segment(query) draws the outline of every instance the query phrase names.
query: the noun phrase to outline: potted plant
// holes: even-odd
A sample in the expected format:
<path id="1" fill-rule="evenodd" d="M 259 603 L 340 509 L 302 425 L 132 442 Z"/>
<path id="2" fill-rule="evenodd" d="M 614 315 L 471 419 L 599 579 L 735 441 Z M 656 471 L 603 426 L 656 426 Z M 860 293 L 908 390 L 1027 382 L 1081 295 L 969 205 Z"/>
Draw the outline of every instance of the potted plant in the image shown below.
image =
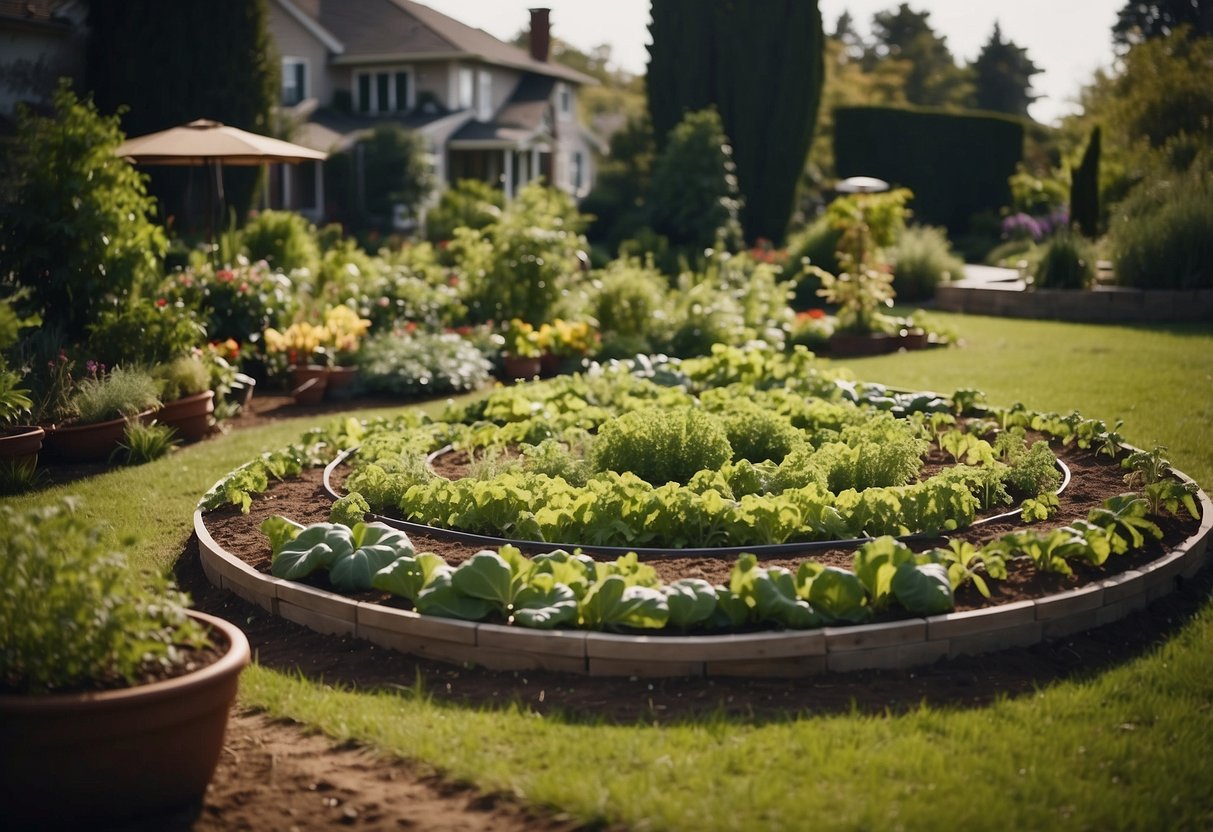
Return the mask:
<path id="1" fill-rule="evenodd" d="M 543 324 L 538 330 L 540 342 L 544 351 L 541 357 L 541 372 L 545 377 L 563 372 L 575 371 L 580 368 L 581 361 L 595 349 L 600 340 L 599 333 L 586 321 L 569 321 L 557 318 L 550 324 Z"/>
<path id="2" fill-rule="evenodd" d="M 157 421 L 174 429 L 178 437 L 185 442 L 193 442 L 204 438 L 211 429 L 211 415 L 214 411 L 214 392 L 211 388 L 211 372 L 199 356 L 190 355 L 179 357 L 169 362 L 157 365 L 152 369 L 152 376 L 157 382 L 160 398 L 164 403 L 156 415 Z"/>
<path id="3" fill-rule="evenodd" d="M 249 660 L 249 645 L 242 631 L 225 621 L 186 609 L 188 600 L 160 574 L 133 571 L 123 553 L 115 553 L 69 498 L 53 505 L 26 509 L 0 505 L 0 534 L 7 547 L 0 564 L 0 721 L 5 730 L 0 749 L 0 790 L 5 828 L 55 828 L 90 825 L 173 810 L 200 799 L 216 767 L 239 674 Z"/>
<path id="4" fill-rule="evenodd" d="M 28 482 L 33 476 L 45 432 L 40 426 L 19 423 L 32 406 L 28 390 L 18 386 L 21 382 L 21 374 L 6 368 L 0 359 L 0 464 L 3 468 L 3 478 L 12 483 Z"/>
<path id="5" fill-rule="evenodd" d="M 103 367 L 94 367 L 94 373 L 77 382 L 67 404 L 66 412 L 72 414 L 69 422 L 52 426 L 47 432 L 43 446 L 47 454 L 62 461 L 95 462 L 107 460 L 124 438 L 127 420 L 147 417 L 160 405 L 156 383 L 148 372 L 117 367 L 106 374 Z"/>
<path id="6" fill-rule="evenodd" d="M 269 357 L 285 361 L 289 375 L 290 393 L 297 404 L 312 405 L 322 401 L 327 385 L 329 370 L 329 354 L 327 348 L 331 342 L 331 334 L 326 326 L 313 324 L 306 321 L 297 321 L 281 332 L 271 327 L 264 331 L 265 346 Z"/>
<path id="7" fill-rule="evenodd" d="M 327 310 L 325 314 L 325 327 L 330 332 L 332 361 L 327 379 L 326 398 L 337 400 L 344 400 L 352 397 L 357 376 L 357 368 L 354 361 L 361 342 L 371 324 L 370 320 L 360 317 L 350 306 L 338 305 Z"/>
<path id="8" fill-rule="evenodd" d="M 539 375 L 541 371 L 541 358 L 543 351 L 539 333 L 533 325 L 516 318 L 510 321 L 503 334 L 504 342 L 502 360 L 504 375 L 509 379 L 529 379 Z"/>

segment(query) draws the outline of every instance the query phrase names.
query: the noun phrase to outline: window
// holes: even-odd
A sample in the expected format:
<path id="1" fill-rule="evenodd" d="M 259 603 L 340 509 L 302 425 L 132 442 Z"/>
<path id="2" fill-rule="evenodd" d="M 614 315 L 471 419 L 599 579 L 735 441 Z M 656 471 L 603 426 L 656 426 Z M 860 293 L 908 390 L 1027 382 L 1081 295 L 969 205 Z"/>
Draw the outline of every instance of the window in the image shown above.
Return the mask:
<path id="1" fill-rule="evenodd" d="M 559 120 L 564 121 L 568 120 L 572 117 L 573 97 L 572 90 L 564 83 L 558 85 L 557 90 L 557 97 Z"/>
<path id="2" fill-rule="evenodd" d="M 477 72 L 477 118 L 482 121 L 486 121 L 492 118 L 493 113 L 492 98 L 492 76 L 490 72 L 482 69 Z"/>
<path id="3" fill-rule="evenodd" d="M 471 109 L 474 104 L 475 83 L 474 72 L 471 68 L 460 68 L 458 72 L 458 96 L 455 109 Z"/>
<path id="4" fill-rule="evenodd" d="M 282 79 L 281 100 L 282 106 L 293 106 L 299 104 L 307 97 L 306 80 L 306 61 L 297 58 L 283 57 L 282 62 Z"/>
<path id="5" fill-rule="evenodd" d="M 579 151 L 572 153 L 572 167 L 571 182 L 574 193 L 580 194 L 582 192 L 585 182 L 584 159 L 583 154 Z"/>
<path id="6" fill-rule="evenodd" d="M 356 107 L 357 112 L 369 114 L 379 114 L 405 112 L 413 107 L 412 73 L 409 69 L 389 71 L 361 72 L 356 73 L 356 88 L 357 92 Z"/>

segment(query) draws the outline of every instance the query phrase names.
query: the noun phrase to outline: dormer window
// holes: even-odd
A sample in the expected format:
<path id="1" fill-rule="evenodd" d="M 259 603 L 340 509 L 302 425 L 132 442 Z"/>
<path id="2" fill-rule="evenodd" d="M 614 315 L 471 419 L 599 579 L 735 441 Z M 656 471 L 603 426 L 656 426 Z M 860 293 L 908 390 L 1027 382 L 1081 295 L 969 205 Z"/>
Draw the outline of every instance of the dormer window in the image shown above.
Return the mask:
<path id="1" fill-rule="evenodd" d="M 282 60 L 282 77 L 281 100 L 282 106 L 295 106 L 307 98 L 307 65 L 305 60 L 299 58 L 285 57 Z"/>
<path id="2" fill-rule="evenodd" d="M 395 69 L 394 70 L 360 71 L 355 74 L 357 94 L 355 104 L 356 111 L 364 114 L 377 115 L 406 112 L 415 106 L 414 99 L 415 94 L 411 69 Z"/>
<path id="3" fill-rule="evenodd" d="M 567 84 L 559 83 L 556 89 L 558 118 L 562 121 L 566 121 L 572 119 L 573 109 L 573 92 Z"/>

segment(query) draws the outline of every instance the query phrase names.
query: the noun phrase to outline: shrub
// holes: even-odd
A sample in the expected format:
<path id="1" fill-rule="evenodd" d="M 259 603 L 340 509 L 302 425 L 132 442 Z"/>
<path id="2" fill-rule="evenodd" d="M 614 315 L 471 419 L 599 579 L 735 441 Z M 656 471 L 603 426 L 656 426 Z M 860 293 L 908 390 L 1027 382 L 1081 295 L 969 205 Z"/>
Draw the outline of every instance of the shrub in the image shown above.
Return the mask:
<path id="1" fill-rule="evenodd" d="M 369 337 L 363 344 L 357 360 L 361 384 L 365 391 L 407 396 L 469 391 L 483 386 L 491 380 L 491 364 L 475 346 L 456 335 L 415 333 L 405 337 L 392 332 Z"/>
<path id="2" fill-rule="evenodd" d="M 150 667 L 182 661 L 175 645 L 205 643 L 201 628 L 185 616 L 189 600 L 158 573 L 137 573 L 128 567 L 125 557 L 100 541 L 99 527 L 87 523 L 70 498 L 52 505 L 24 510 L 0 505 L 0 536 L 5 542 L 5 556 L 0 559 L 0 690 L 24 694 L 115 688 L 134 684 Z"/>
<path id="3" fill-rule="evenodd" d="M 306 218 L 299 214 L 288 211 L 269 210 L 260 213 L 246 224 L 241 235 L 243 246 L 252 261 L 265 260 L 272 266 L 288 272 L 297 269 L 317 270 L 320 262 L 320 251 L 314 228 Z"/>
<path id="4" fill-rule="evenodd" d="M 1034 270 L 1034 286 L 1038 288 L 1061 289 L 1086 289 L 1094 282 L 1096 272 L 1095 251 L 1092 245 L 1080 236 L 1071 232 L 1064 231 L 1055 235 L 1044 248 Z"/>
<path id="5" fill-rule="evenodd" d="M 893 288 L 898 298 L 903 301 L 915 301 L 932 298 L 938 283 L 961 278 L 963 274 L 964 264 L 952 251 L 945 231 L 941 228 L 926 226 L 913 226 L 905 229 L 889 251 L 888 256 L 893 268 Z"/>
<path id="6" fill-rule="evenodd" d="M 633 411 L 603 425 L 595 440 L 591 454 L 591 466 L 598 471 L 630 472 L 653 485 L 675 482 L 686 484 L 700 470 L 719 468 L 731 459 L 733 454 L 725 429 L 719 419 L 696 408 L 683 407 L 672 409 L 646 409 Z"/>
<path id="7" fill-rule="evenodd" d="M 426 213 L 425 220 L 426 239 L 433 242 L 453 240 L 457 228 L 483 229 L 497 221 L 505 207 L 505 199 L 503 191 L 481 181 L 463 179 L 444 191 L 437 204 Z"/>
<path id="8" fill-rule="evenodd" d="M 605 345 L 620 338 L 632 345 L 639 343 L 647 345 L 642 351 L 647 352 L 662 328 L 668 325 L 665 308 L 668 285 L 665 277 L 651 267 L 634 258 L 619 258 L 609 264 L 607 268 L 596 274 L 588 311 L 597 320 Z"/>
<path id="9" fill-rule="evenodd" d="M 789 238 L 787 247 L 789 262 L 799 264 L 806 260 L 811 264 L 831 273 L 838 273 L 839 267 L 836 252 L 843 231 L 834 225 L 825 214 L 817 218 L 802 230 Z M 797 283 L 793 303 L 794 309 L 803 310 L 819 305 L 817 290 L 822 287 L 820 280 L 811 274 L 805 274 Z"/>
<path id="10" fill-rule="evenodd" d="M 156 383 L 148 373 L 116 366 L 109 374 L 98 377 L 87 377 L 79 382 L 71 400 L 71 407 L 79 424 L 91 424 L 123 417 L 131 417 L 159 404 Z"/>
<path id="11" fill-rule="evenodd" d="M 1207 154 L 1192 164 L 1187 173 L 1170 175 L 1143 182 L 1116 208 L 1109 232 L 1114 268 L 1119 284 L 1145 289 L 1213 289 L 1213 154 Z"/>
<path id="12" fill-rule="evenodd" d="M 126 465 L 139 465 L 159 459 L 169 453 L 177 442 L 175 430 L 171 426 L 154 423 L 146 424 L 136 421 L 126 423 L 123 439 L 118 445 L 112 457 L 117 459 Z"/>
<path id="13" fill-rule="evenodd" d="M 62 326 L 69 338 L 81 337 L 102 306 L 153 282 L 167 244 L 163 231 L 151 221 L 155 202 L 147 195 L 144 176 L 114 152 L 122 140 L 118 116 L 102 117 L 91 101 L 79 102 L 64 79 L 54 98 L 55 115 L 46 117 L 22 108 L 15 139 L 0 157 L 0 251 L 4 252 L 0 283 L 28 288 L 33 306 L 43 314 L 45 323 Z"/>
<path id="14" fill-rule="evenodd" d="M 171 306 L 179 303 L 198 312 L 203 319 L 208 339 L 212 341 L 234 340 L 245 343 L 252 334 L 283 325 L 292 317 L 295 296 L 292 281 L 284 273 L 272 271 L 264 260 L 253 263 L 241 262 L 232 267 L 216 270 L 208 265 L 175 273 L 167 277 L 158 292 Z"/>
<path id="15" fill-rule="evenodd" d="M 152 364 L 170 361 L 204 342 L 206 335 L 205 327 L 197 320 L 192 310 L 182 305 L 141 298 L 102 312 L 97 322 L 89 328 L 89 352 L 97 361 L 110 366 L 119 365 Z"/>

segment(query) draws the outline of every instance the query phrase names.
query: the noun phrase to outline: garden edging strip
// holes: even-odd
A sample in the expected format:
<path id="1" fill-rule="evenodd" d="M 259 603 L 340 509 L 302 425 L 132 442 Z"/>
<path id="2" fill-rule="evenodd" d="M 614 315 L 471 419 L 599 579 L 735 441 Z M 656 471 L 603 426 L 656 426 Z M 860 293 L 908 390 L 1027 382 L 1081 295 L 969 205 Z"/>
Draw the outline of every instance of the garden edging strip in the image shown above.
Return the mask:
<path id="1" fill-rule="evenodd" d="M 1084 587 L 1031 600 L 968 611 L 874 624 L 710 636 L 623 635 L 572 630 L 540 630 L 440 618 L 364 602 L 258 572 L 222 548 L 207 530 L 201 508 L 193 515 L 202 566 L 209 581 L 267 610 L 318 632 L 357 636 L 377 645 L 456 664 L 472 664 L 495 670 L 545 669 L 594 676 L 724 676 L 787 677 L 867 669 L 915 667 L 948 658 L 1034 644 L 1117 621 L 1175 590 L 1177 579 L 1194 577 L 1207 563 L 1209 538 L 1213 535 L 1213 501 L 1200 489 L 1201 523 L 1197 531 L 1169 553 L 1151 563 Z M 1173 473 L 1186 483 L 1193 481 L 1178 471 Z"/>

